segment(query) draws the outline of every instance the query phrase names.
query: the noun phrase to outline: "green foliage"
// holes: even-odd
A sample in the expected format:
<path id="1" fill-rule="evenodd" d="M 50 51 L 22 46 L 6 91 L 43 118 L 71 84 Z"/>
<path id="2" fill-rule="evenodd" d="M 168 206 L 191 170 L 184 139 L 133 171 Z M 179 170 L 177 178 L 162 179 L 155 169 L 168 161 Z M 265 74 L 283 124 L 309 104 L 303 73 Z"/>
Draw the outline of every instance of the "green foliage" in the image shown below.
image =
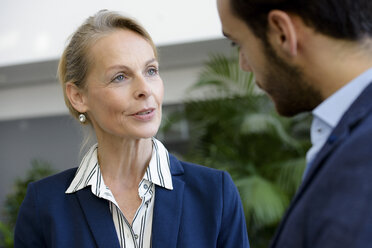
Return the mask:
<path id="1" fill-rule="evenodd" d="M 305 153 L 309 147 L 308 131 L 310 123 L 309 115 L 301 115 L 291 119 L 280 117 L 276 112 L 270 99 L 255 86 L 253 74 L 240 71 L 237 57 L 228 58 L 220 55 L 211 56 L 200 76 L 199 80 L 190 90 L 190 94 L 203 92 L 204 100 L 189 100 L 184 103 L 184 112 L 179 112 L 168 118 L 174 122 L 185 118 L 189 125 L 190 135 L 190 150 L 184 157 L 189 161 L 228 171 L 233 178 L 239 190 L 244 207 L 251 246 L 255 248 L 260 247 L 267 247 L 274 233 L 275 229 L 300 183 L 305 163 Z M 164 126 L 169 128 L 170 123 Z"/>
<path id="2" fill-rule="evenodd" d="M 13 229 L 8 225 L 4 223 L 0 222 L 0 235 L 1 233 L 0 240 L 0 247 L 9 248 L 13 247 L 14 246 L 13 237 Z"/>
<path id="3" fill-rule="evenodd" d="M 54 173 L 54 169 L 51 169 L 51 165 L 47 162 L 39 160 L 32 160 L 31 165 L 31 169 L 27 172 L 25 177 L 21 179 L 17 179 L 14 184 L 13 188 L 13 192 L 8 195 L 5 202 L 4 209 L 3 214 L 4 212 L 5 221 L 0 223 L 0 247 L 8 248 L 13 247 L 13 243 L 14 229 L 19 209 L 20 206 L 26 194 L 27 189 L 27 185 L 31 182 L 36 181 L 50 175 Z"/>

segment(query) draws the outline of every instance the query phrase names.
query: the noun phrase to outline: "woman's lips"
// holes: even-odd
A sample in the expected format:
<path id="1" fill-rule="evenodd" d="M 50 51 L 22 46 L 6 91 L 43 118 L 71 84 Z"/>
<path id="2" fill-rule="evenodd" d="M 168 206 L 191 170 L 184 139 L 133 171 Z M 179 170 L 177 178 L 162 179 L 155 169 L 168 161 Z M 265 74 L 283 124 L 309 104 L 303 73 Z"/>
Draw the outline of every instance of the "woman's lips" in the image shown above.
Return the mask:
<path id="1" fill-rule="evenodd" d="M 153 108 L 149 109 L 144 109 L 136 113 L 131 115 L 133 117 L 138 120 L 143 121 L 147 121 L 152 120 L 155 114 L 155 109 Z"/>

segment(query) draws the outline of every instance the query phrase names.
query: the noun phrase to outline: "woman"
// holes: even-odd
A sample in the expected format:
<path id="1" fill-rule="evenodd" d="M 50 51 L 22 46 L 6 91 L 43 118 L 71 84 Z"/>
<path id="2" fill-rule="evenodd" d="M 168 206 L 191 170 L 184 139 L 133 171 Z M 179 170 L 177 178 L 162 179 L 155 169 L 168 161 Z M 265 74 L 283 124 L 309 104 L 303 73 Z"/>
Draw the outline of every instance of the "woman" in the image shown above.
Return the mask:
<path id="1" fill-rule="evenodd" d="M 91 147 L 83 159 L 78 169 L 74 168 L 29 185 L 27 194 L 20 210 L 15 232 L 15 247 L 151 247 L 155 248 L 178 247 L 249 247 L 243 211 L 238 193 L 230 177 L 227 173 L 179 161 L 167 151 L 165 147 L 154 137 L 158 130 L 161 121 L 163 93 L 163 84 L 159 75 L 156 49 L 148 33 L 134 21 L 113 12 L 101 11 L 89 18 L 73 35 L 62 56 L 59 66 L 59 78 L 62 85 L 66 104 L 72 114 L 83 124 L 92 125 L 98 143 Z"/>

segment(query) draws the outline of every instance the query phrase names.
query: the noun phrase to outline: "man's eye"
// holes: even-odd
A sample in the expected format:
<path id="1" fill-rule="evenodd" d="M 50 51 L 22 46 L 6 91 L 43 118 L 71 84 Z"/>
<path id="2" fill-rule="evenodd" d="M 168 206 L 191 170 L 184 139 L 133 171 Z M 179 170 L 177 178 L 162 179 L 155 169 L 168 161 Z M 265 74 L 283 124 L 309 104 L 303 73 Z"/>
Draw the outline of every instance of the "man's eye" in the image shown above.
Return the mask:
<path id="1" fill-rule="evenodd" d="M 232 47 L 237 49 L 237 51 L 240 51 L 240 47 L 236 42 L 232 41 L 231 44 Z"/>

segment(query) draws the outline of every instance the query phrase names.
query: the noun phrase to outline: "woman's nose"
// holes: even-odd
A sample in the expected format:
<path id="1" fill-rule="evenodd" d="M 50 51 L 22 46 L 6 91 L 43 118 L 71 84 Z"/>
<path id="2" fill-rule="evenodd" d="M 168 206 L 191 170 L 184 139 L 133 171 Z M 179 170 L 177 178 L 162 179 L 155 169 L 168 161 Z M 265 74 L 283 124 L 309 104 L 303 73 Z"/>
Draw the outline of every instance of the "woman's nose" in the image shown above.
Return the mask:
<path id="1" fill-rule="evenodd" d="M 152 90 L 148 82 L 147 82 L 145 77 L 141 76 L 140 78 L 139 76 L 135 82 L 135 86 L 134 95 L 136 99 L 145 98 L 149 97 L 152 93 Z"/>

